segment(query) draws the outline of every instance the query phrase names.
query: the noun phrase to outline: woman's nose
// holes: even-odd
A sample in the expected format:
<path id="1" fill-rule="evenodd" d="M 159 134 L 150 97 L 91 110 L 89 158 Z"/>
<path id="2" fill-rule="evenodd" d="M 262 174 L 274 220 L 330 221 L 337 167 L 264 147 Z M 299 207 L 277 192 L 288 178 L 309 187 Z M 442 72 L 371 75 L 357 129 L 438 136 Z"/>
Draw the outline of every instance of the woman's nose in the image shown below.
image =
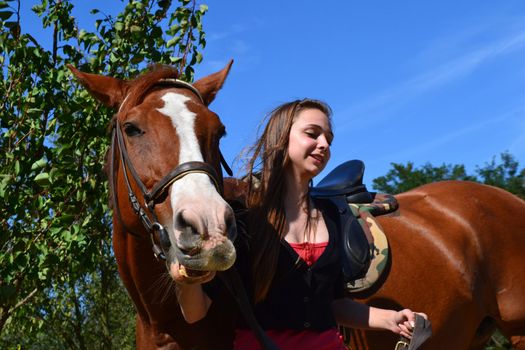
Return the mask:
<path id="1" fill-rule="evenodd" d="M 330 147 L 330 145 L 325 135 L 320 135 L 318 139 L 318 147 L 322 149 L 326 149 Z"/>

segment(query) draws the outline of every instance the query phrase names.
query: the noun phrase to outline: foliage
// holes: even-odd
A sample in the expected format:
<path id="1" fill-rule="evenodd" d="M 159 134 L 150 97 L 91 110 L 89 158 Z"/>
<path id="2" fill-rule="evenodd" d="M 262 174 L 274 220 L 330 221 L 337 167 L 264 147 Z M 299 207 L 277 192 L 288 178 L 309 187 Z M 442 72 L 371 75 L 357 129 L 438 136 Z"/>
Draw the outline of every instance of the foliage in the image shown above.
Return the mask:
<path id="1" fill-rule="evenodd" d="M 112 305 L 117 300 L 127 298 L 117 277 L 110 247 L 111 218 L 107 202 L 107 184 L 103 171 L 104 157 L 108 145 L 107 124 L 113 112 L 99 105 L 74 81 L 65 65 L 69 63 L 84 71 L 128 78 L 135 76 L 150 63 L 172 64 L 177 67 L 183 79 L 191 81 L 193 77 L 193 66 L 203 60 L 199 50 L 206 44 L 201 20 L 208 7 L 189 0 L 180 0 L 174 7 L 171 0 L 132 0 L 122 3 L 123 10 L 114 17 L 95 9 L 91 11 L 96 27 L 95 33 L 79 28 L 72 14 L 73 2 L 65 0 L 43 0 L 32 9 L 42 19 L 42 32 L 50 32 L 50 48 L 44 47 L 34 37 L 36 33 L 26 33 L 21 26 L 20 0 L 0 0 L 0 97 L 0 147 L 3 156 L 0 162 L 0 348 L 92 348 L 133 347 L 122 339 L 128 336 L 131 311 L 129 304 Z M 107 337 L 116 330 L 120 333 L 121 339 Z"/>
<path id="2" fill-rule="evenodd" d="M 428 163 L 419 168 L 415 168 L 413 163 L 409 161 L 406 165 L 395 163 L 391 164 L 393 168 L 386 175 L 373 179 L 373 188 L 382 192 L 395 194 L 407 191 L 411 189 L 428 183 L 445 180 L 463 180 L 474 181 L 502 188 L 525 199 L 525 168 L 519 170 L 519 163 L 511 154 L 505 152 L 500 155 L 501 160 L 501 164 L 496 164 L 495 159 L 481 167 L 476 168 L 476 175 L 467 175 L 464 165 L 443 165 L 435 167 Z"/>
<path id="3" fill-rule="evenodd" d="M 409 162 L 405 165 L 396 163 L 391 163 L 393 168 L 384 176 L 379 177 L 373 180 L 373 186 L 375 190 L 394 194 L 407 191 L 413 188 L 432 182 L 444 180 L 470 180 L 474 182 L 475 178 L 467 175 L 463 165 L 443 165 L 435 167 L 428 163 L 419 168 L 415 168 L 413 162 Z"/>
<path id="4" fill-rule="evenodd" d="M 119 279 L 115 261 L 110 253 L 110 247 L 107 241 L 101 241 L 101 255 L 97 260 L 98 265 L 94 270 L 81 274 L 79 279 L 75 279 L 73 274 L 61 283 L 55 283 L 40 297 L 33 302 L 26 305 L 27 312 L 46 323 L 41 327 L 28 336 L 21 337 L 20 326 L 25 321 L 15 316 L 11 318 L 4 331 L 2 342 L 4 348 L 20 347 L 34 349 L 88 349 L 95 348 L 112 349 L 134 349 L 134 332 L 135 326 L 134 311 L 128 296 Z"/>
<path id="5" fill-rule="evenodd" d="M 477 172 L 480 177 L 480 182 L 490 185 L 502 188 L 510 192 L 515 194 L 525 200 L 525 168 L 519 170 L 519 163 L 510 153 L 504 153 L 500 155 L 502 164 L 496 164 L 495 159 L 488 163 L 482 168 L 477 167 Z"/>

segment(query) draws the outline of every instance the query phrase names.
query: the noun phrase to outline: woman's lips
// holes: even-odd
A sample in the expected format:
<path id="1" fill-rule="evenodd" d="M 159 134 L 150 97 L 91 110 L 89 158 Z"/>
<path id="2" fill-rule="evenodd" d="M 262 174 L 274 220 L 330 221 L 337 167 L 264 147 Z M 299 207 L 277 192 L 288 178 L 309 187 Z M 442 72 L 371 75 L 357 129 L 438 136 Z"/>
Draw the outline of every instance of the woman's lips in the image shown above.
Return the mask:
<path id="1" fill-rule="evenodd" d="M 318 162 L 322 164 L 324 161 L 324 157 L 320 155 L 316 155 L 312 154 L 311 157 L 313 158 Z"/>

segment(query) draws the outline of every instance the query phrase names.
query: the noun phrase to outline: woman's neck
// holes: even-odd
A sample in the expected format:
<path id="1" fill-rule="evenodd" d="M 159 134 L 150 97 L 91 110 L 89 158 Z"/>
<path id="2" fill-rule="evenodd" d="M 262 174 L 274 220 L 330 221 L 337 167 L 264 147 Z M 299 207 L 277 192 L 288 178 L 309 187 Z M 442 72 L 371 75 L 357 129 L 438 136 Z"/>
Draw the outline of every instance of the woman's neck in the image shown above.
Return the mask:
<path id="1" fill-rule="evenodd" d="M 286 176 L 286 192 L 284 202 L 286 217 L 286 226 L 284 239 L 289 242 L 293 243 L 314 242 L 326 242 L 328 239 L 328 232 L 324 223 L 318 226 L 318 220 L 322 219 L 318 214 L 312 201 L 309 195 L 309 180 L 305 181 L 301 181 L 291 176 Z"/>
<path id="2" fill-rule="evenodd" d="M 296 218 L 302 213 L 306 213 L 307 211 L 309 198 L 308 194 L 309 186 L 309 181 L 308 181 L 294 177 L 293 174 L 287 174 L 285 178 L 286 186 L 286 192 L 284 201 L 284 205 L 286 213 L 287 218 L 290 219 Z"/>

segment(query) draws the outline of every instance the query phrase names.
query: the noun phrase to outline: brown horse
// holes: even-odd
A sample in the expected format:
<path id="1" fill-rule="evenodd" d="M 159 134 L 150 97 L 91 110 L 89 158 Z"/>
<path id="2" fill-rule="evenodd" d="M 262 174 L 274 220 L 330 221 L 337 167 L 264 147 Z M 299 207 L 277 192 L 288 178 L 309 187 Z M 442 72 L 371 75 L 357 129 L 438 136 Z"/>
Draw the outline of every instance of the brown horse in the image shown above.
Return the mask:
<path id="1" fill-rule="evenodd" d="M 525 349 L 525 201 L 503 190 L 494 187 L 468 182 L 449 181 L 429 184 L 396 196 L 401 208 L 393 214 L 378 218 L 388 237 L 392 259 L 388 272 L 379 285 L 360 297 L 369 304 L 389 308 L 407 307 L 427 313 L 432 323 L 433 335 L 424 345 L 422 349 L 482 349 L 497 326 L 509 338 L 516 349 Z M 385 332 L 352 332 L 351 349 L 393 349 L 397 338 Z"/>
<path id="2" fill-rule="evenodd" d="M 118 110 L 112 121 L 112 146 L 108 155 L 108 168 L 113 208 L 113 245 L 120 275 L 137 310 L 136 345 L 138 349 L 220 349 L 222 344 L 229 344 L 233 328 L 229 321 L 231 312 L 221 309 L 224 305 L 216 302 L 206 319 L 193 325 L 186 324 L 178 307 L 173 282 L 168 274 L 178 269 L 185 272 L 184 282 L 191 283 L 207 277 L 210 272 L 228 269 L 235 261 L 235 251 L 230 239 L 236 232 L 233 210 L 221 197 L 222 186 L 219 141 L 226 131 L 217 115 L 207 108 L 225 81 L 232 62 L 222 70 L 198 81 L 192 85 L 176 80 L 177 73 L 171 68 L 161 67 L 132 81 L 124 81 L 109 77 L 81 72 L 71 66 L 70 69 L 91 94 L 103 103 Z M 165 258 L 165 262 L 155 258 L 152 248 L 157 256 Z"/>

